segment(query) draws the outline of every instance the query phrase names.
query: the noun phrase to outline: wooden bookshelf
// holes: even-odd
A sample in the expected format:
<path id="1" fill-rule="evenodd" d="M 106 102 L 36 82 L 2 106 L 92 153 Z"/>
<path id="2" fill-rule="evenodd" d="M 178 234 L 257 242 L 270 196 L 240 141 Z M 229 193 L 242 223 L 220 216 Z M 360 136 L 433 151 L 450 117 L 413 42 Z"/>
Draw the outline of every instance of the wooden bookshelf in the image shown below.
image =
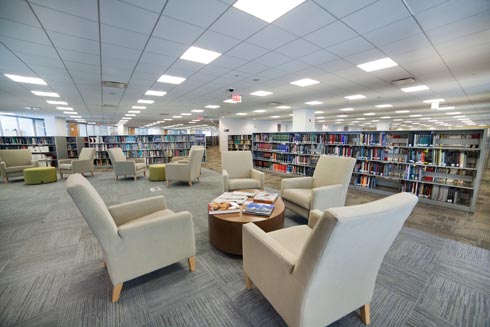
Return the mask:
<path id="1" fill-rule="evenodd" d="M 33 158 L 39 160 L 48 159 L 52 159 L 52 161 L 45 161 L 49 164 L 50 162 L 53 166 L 57 166 L 56 159 L 63 159 L 67 158 L 66 141 L 66 137 L 43 136 L 45 137 L 29 137 L 9 136 L 0 137 L 0 149 L 30 149 L 33 154 Z"/>
<path id="2" fill-rule="evenodd" d="M 107 149 L 118 147 L 122 149 L 127 158 L 146 158 L 147 165 L 159 163 L 166 163 L 176 156 L 187 156 L 192 145 L 199 145 L 206 146 L 206 139 L 204 134 L 173 134 L 171 135 L 129 135 L 107 136 L 90 136 L 85 138 L 85 141 L 88 146 L 96 149 L 94 164 L 98 167 L 107 167 L 111 166 L 110 160 L 108 154 Z M 203 160 L 206 159 L 204 154 Z"/>
<path id="3" fill-rule="evenodd" d="M 351 187 L 381 194 L 390 194 L 404 191 L 416 194 L 424 202 L 471 212 L 475 210 L 477 197 L 485 163 L 487 131 L 483 129 L 469 130 L 415 131 L 335 132 L 289 133 L 253 133 L 253 146 L 254 164 L 256 168 L 281 174 L 307 176 L 312 176 L 319 156 L 323 154 L 353 157 L 357 159 L 351 179 Z"/>
<path id="4" fill-rule="evenodd" d="M 85 142 L 84 144 L 85 138 L 83 137 L 66 137 L 67 157 L 70 159 L 75 159 L 79 157 L 81 149 L 85 146 Z M 88 142 L 86 146 L 87 148 L 88 146 Z"/>
<path id="5" fill-rule="evenodd" d="M 242 134 L 240 135 L 228 135 L 228 151 L 251 151 L 252 149 L 252 135 L 250 134 Z"/>

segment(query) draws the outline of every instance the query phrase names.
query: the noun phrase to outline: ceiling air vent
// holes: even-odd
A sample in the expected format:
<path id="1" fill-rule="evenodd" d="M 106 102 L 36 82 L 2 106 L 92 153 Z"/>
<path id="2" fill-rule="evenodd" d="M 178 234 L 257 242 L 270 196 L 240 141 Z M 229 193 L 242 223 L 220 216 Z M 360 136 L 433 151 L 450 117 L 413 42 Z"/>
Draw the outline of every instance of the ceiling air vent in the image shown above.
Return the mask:
<path id="1" fill-rule="evenodd" d="M 127 83 L 118 82 L 112 81 L 102 81 L 102 86 L 104 87 L 111 88 L 124 89 L 127 87 Z"/>
<path id="2" fill-rule="evenodd" d="M 418 82 L 412 77 L 408 77 L 410 78 L 406 78 L 395 80 L 392 81 L 392 85 L 399 87 L 399 86 L 403 86 L 416 83 Z"/>

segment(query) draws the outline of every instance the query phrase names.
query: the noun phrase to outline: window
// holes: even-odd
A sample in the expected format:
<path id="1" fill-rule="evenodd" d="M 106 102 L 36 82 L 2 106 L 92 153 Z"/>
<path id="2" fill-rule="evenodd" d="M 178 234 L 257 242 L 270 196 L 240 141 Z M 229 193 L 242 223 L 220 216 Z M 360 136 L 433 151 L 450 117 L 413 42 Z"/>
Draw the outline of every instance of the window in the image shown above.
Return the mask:
<path id="1" fill-rule="evenodd" d="M 7 136 L 46 136 L 44 120 L 26 117 L 22 117 L 3 115 L 0 114 L 0 135 Z"/>
<path id="2" fill-rule="evenodd" d="M 18 122 L 20 134 L 20 136 L 36 136 L 35 130 L 34 127 L 34 120 L 29 118 L 24 118 L 18 117 Z"/>

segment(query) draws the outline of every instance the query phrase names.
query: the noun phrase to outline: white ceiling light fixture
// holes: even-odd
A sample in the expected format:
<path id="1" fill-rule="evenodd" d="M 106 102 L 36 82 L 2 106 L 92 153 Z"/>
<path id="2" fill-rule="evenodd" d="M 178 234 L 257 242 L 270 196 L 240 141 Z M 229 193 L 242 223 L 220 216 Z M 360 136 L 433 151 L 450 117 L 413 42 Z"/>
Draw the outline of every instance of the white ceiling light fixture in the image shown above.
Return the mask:
<path id="1" fill-rule="evenodd" d="M 365 113 L 362 115 L 367 116 L 375 116 L 376 114 L 371 112 L 369 113 Z"/>
<path id="2" fill-rule="evenodd" d="M 152 104 L 156 101 L 152 100 L 141 99 L 137 101 L 137 103 L 146 104 Z"/>
<path id="3" fill-rule="evenodd" d="M 163 96 L 168 92 L 163 91 L 149 90 L 145 92 L 145 95 L 152 96 Z"/>
<path id="4" fill-rule="evenodd" d="M 200 48 L 195 46 L 190 46 L 192 47 L 188 48 L 180 58 L 181 59 L 200 63 L 204 64 L 208 64 L 213 61 L 217 58 L 223 54 L 217 52 Z"/>
<path id="5" fill-rule="evenodd" d="M 178 115 L 174 115 L 176 116 L 172 116 L 172 118 L 176 118 L 177 119 L 182 118 L 182 116 Z"/>
<path id="6" fill-rule="evenodd" d="M 205 108 L 214 109 L 220 108 L 220 106 L 218 105 L 206 105 Z"/>
<path id="7" fill-rule="evenodd" d="M 413 86 L 409 87 L 401 88 L 401 92 L 402 91 L 406 93 L 416 92 L 420 91 L 429 90 L 429 89 L 430 88 L 425 85 L 416 85 L 418 86 Z"/>
<path id="8" fill-rule="evenodd" d="M 272 92 L 259 90 L 260 91 L 256 91 L 249 94 L 251 95 L 258 96 L 265 96 L 273 94 Z"/>
<path id="9" fill-rule="evenodd" d="M 163 74 L 165 75 L 161 75 L 161 76 L 157 81 L 162 83 L 175 84 L 180 84 L 186 80 L 186 78 L 174 76 Z"/>
<path id="10" fill-rule="evenodd" d="M 422 115 L 420 114 L 413 114 L 408 117 L 422 117 Z"/>
<path id="11" fill-rule="evenodd" d="M 352 111 L 356 110 L 353 108 L 342 108 L 338 110 L 345 112 Z"/>
<path id="12" fill-rule="evenodd" d="M 29 77 L 17 75 L 9 74 L 4 74 L 5 76 L 14 81 L 19 83 L 23 83 L 41 85 L 47 85 L 47 84 L 43 79 L 34 77 Z"/>
<path id="13" fill-rule="evenodd" d="M 262 20 L 268 23 L 271 23 L 278 18 L 282 16 L 293 9 L 297 6 L 306 0 L 270 0 L 266 1 L 260 0 L 237 0 L 233 6 L 234 7 L 245 12 Z"/>
<path id="14" fill-rule="evenodd" d="M 74 111 L 66 111 L 62 113 L 65 113 L 63 114 L 72 115 L 77 115 L 78 113 Z"/>
<path id="15" fill-rule="evenodd" d="M 138 110 L 129 110 L 128 113 L 134 114 L 138 114 L 142 112 Z"/>
<path id="16" fill-rule="evenodd" d="M 74 118 L 82 118 L 82 116 L 76 115 L 72 115 L 69 117 Z"/>
<path id="17" fill-rule="evenodd" d="M 182 113 L 179 115 L 184 116 L 190 116 L 193 114 L 189 113 Z"/>
<path id="18" fill-rule="evenodd" d="M 58 93 L 52 92 L 36 91 L 30 91 L 34 94 L 38 96 L 49 97 L 53 97 L 58 98 L 60 97 Z"/>
<path id="19" fill-rule="evenodd" d="M 445 114 L 450 115 L 459 115 L 462 113 L 460 112 L 448 112 Z"/>
<path id="20" fill-rule="evenodd" d="M 68 105 L 68 103 L 64 101 L 57 101 L 51 100 L 47 100 L 45 101 L 49 104 L 60 105 Z"/>
<path id="21" fill-rule="evenodd" d="M 389 119 L 392 117 L 388 116 L 383 116 L 379 118 L 383 119 Z"/>
<path id="22" fill-rule="evenodd" d="M 133 106 L 130 108 L 135 109 L 139 109 L 144 110 L 148 107 L 144 106 Z"/>
<path id="23" fill-rule="evenodd" d="M 318 114 L 322 114 L 325 112 L 323 111 L 316 111 L 313 113 Z"/>
<path id="24" fill-rule="evenodd" d="M 305 79 L 298 80 L 296 81 L 290 82 L 290 84 L 302 87 L 310 86 L 312 85 L 319 84 L 320 82 L 309 78 L 305 78 Z"/>
<path id="25" fill-rule="evenodd" d="M 442 111 L 447 110 L 451 110 L 456 108 L 453 106 L 447 106 L 445 107 L 440 107 L 436 109 Z"/>
<path id="26" fill-rule="evenodd" d="M 427 104 L 436 103 L 444 102 L 445 100 L 441 98 L 439 99 L 434 99 L 424 100 L 423 103 L 429 103 Z"/>
<path id="27" fill-rule="evenodd" d="M 124 117 L 124 120 L 128 121 L 126 120 L 130 120 L 133 118 L 129 117 Z"/>
<path id="28" fill-rule="evenodd" d="M 91 125 L 96 125 L 96 123 L 94 122 L 89 122 L 86 124 Z"/>
<path id="29" fill-rule="evenodd" d="M 401 114 L 399 113 L 408 113 L 411 111 L 409 110 L 399 110 L 397 111 L 394 112 Z"/>
<path id="30" fill-rule="evenodd" d="M 311 105 L 319 105 L 323 104 L 323 102 L 315 100 L 313 101 L 309 101 L 304 103 L 304 104 Z"/>
<path id="31" fill-rule="evenodd" d="M 194 109 L 190 111 L 196 113 L 201 113 L 205 111 L 201 109 Z"/>
<path id="32" fill-rule="evenodd" d="M 169 118 L 165 118 L 164 121 L 171 121 L 174 119 Z"/>
<path id="33" fill-rule="evenodd" d="M 248 114 L 247 113 L 239 112 L 240 113 L 236 113 L 236 115 L 241 116 L 247 116 Z"/>
<path id="34" fill-rule="evenodd" d="M 275 107 L 278 109 L 291 109 L 291 107 L 290 106 L 282 105 L 280 106 Z"/>
<path id="35" fill-rule="evenodd" d="M 136 117 L 136 114 L 125 114 L 126 117 Z"/>
<path id="36" fill-rule="evenodd" d="M 390 108 L 394 106 L 390 104 L 382 104 L 380 105 L 375 105 L 376 108 Z"/>
<path id="37" fill-rule="evenodd" d="M 63 107 L 59 106 L 55 108 L 58 110 L 64 110 L 68 111 L 75 110 L 71 107 Z"/>
<path id="38" fill-rule="evenodd" d="M 365 98 L 367 97 L 361 94 L 355 94 L 357 95 L 352 95 L 346 96 L 343 98 L 350 100 L 356 100 Z"/>
<path id="39" fill-rule="evenodd" d="M 365 63 L 357 65 L 357 67 L 367 72 L 370 72 L 388 68 L 396 66 L 398 66 L 398 64 L 388 57 L 372 61 Z"/>
<path id="40" fill-rule="evenodd" d="M 277 115 L 272 115 L 274 116 L 270 116 L 270 118 L 275 118 L 276 119 L 281 117 Z"/>
<path id="41" fill-rule="evenodd" d="M 435 102 L 431 103 L 431 109 L 439 109 L 439 104 L 438 102 Z"/>
<path id="42" fill-rule="evenodd" d="M 227 103 L 231 103 L 233 104 L 240 103 L 239 101 L 235 101 L 232 99 L 227 99 L 222 102 Z"/>
<path id="43" fill-rule="evenodd" d="M 257 109 L 259 110 L 254 110 L 254 112 L 259 113 L 263 113 L 267 111 L 263 109 Z"/>

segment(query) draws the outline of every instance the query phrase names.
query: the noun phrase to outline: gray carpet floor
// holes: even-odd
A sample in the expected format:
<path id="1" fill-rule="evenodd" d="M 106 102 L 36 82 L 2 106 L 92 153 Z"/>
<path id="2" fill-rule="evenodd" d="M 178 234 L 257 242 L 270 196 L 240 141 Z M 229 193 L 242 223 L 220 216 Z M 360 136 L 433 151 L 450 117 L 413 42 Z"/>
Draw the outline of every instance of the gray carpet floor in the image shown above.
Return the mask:
<path id="1" fill-rule="evenodd" d="M 256 288 L 250 291 L 244 287 L 241 258 L 224 254 L 209 245 L 208 235 L 206 203 L 221 193 L 221 177 L 216 173 L 204 168 L 201 181 L 190 188 L 185 183 L 173 183 L 169 189 L 163 183 L 151 182 L 144 178 L 114 181 L 112 173 L 98 173 L 89 179 L 109 205 L 156 195 L 164 195 L 170 208 L 176 211 L 189 210 L 193 215 L 197 246 L 196 272 L 189 272 L 186 260 L 125 283 L 120 301 L 116 304 L 110 303 L 111 285 L 102 263 L 102 255 L 98 243 L 65 190 L 64 182 L 32 186 L 24 185 L 22 180 L 0 185 L 0 326 L 279 326 L 286 325 Z M 378 277 L 371 309 L 373 326 L 490 326 L 490 251 L 404 227 L 385 258 Z M 351 313 L 331 326 L 363 326 L 356 313 Z M 285 225 L 290 226 L 306 222 L 287 210 Z"/>

